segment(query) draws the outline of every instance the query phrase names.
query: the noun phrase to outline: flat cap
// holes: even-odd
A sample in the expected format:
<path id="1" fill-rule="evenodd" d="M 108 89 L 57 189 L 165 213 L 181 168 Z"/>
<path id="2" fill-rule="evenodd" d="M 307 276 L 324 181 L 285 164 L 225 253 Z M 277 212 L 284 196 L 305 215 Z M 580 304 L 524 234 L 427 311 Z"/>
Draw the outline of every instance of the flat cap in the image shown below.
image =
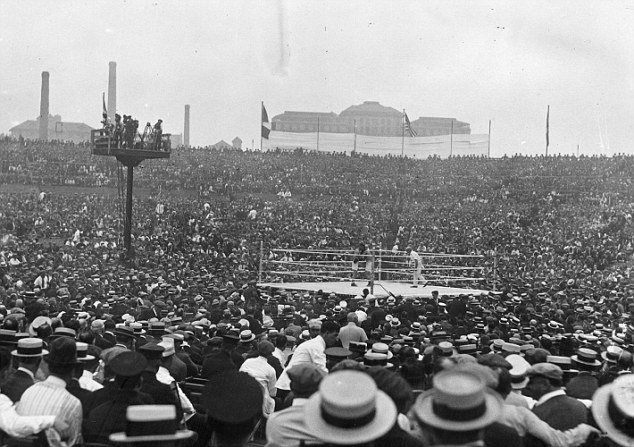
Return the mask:
<path id="1" fill-rule="evenodd" d="M 527 374 L 530 376 L 541 376 L 545 377 L 549 379 L 562 380 L 563 376 L 563 370 L 558 366 L 552 363 L 537 363 L 528 369 Z"/>
<path id="2" fill-rule="evenodd" d="M 321 381 L 325 375 L 316 365 L 309 363 L 300 363 L 290 368 L 287 373 L 291 381 L 290 387 L 295 393 L 304 394 L 311 394 L 317 391 Z"/>

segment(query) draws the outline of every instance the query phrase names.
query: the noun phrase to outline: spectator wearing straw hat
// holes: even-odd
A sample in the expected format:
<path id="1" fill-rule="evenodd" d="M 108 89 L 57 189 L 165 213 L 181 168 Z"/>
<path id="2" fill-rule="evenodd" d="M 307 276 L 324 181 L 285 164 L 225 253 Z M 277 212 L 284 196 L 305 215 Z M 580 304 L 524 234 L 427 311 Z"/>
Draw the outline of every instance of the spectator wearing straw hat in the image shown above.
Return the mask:
<path id="1" fill-rule="evenodd" d="M 433 388 L 419 396 L 412 408 L 411 413 L 420 426 L 424 445 L 428 446 L 451 445 L 484 445 L 484 435 L 485 429 L 499 419 L 503 406 L 501 398 L 486 391 L 485 385 L 480 377 L 465 370 L 459 371 L 448 370 L 441 372 L 434 377 Z"/>
<path id="2" fill-rule="evenodd" d="M 377 446 L 386 445 L 376 442 L 393 428 L 397 420 L 397 408 L 391 398 L 384 392 L 378 389 L 373 379 L 365 373 L 351 370 L 341 370 L 328 375 L 321 381 L 318 392 L 312 395 L 304 406 L 304 417 L 310 436 L 330 445 L 372 445 Z"/>
<path id="3" fill-rule="evenodd" d="M 533 409 L 534 413 L 552 427 L 561 431 L 565 431 L 587 422 L 588 412 L 586 406 L 577 399 L 567 396 L 563 386 L 563 372 L 560 367 L 552 363 L 539 363 L 532 366 L 527 372 L 529 381 L 526 387 L 532 397 L 537 400 Z"/>
<path id="4" fill-rule="evenodd" d="M 84 416 L 86 416 L 86 410 L 91 406 L 93 395 L 92 390 L 89 390 L 82 387 L 79 381 L 83 374 L 84 370 L 84 363 L 94 362 L 96 359 L 93 355 L 88 355 L 88 344 L 81 342 L 76 342 L 77 356 L 78 363 L 75 368 L 71 382 L 67 384 L 67 389 L 71 394 L 79 399 L 82 404 L 82 408 L 84 412 Z M 100 389 L 104 387 L 93 380 L 93 382 L 98 388 L 94 389 Z"/>
<path id="5" fill-rule="evenodd" d="M 50 375 L 46 380 L 35 384 L 25 391 L 18 405 L 17 410 L 20 415 L 30 416 L 37 415 L 51 415 L 63 417 L 69 428 L 59 433 L 46 430 L 46 436 L 50 446 L 61 446 L 64 441 L 68 446 L 83 443 L 81 430 L 82 420 L 82 407 L 80 401 L 66 390 L 66 386 L 72 379 L 74 369 L 77 363 L 76 345 L 74 339 L 67 337 L 61 337 L 52 341 L 50 345 L 50 354 L 43 356 L 49 367 Z"/>
<path id="6" fill-rule="evenodd" d="M 634 433 L 632 430 L 632 422 L 634 419 L 634 374 L 626 374 L 618 377 L 612 382 L 599 388 L 593 397 L 592 404 L 592 412 L 593 418 L 600 429 L 607 434 L 607 437 L 616 444 L 622 446 L 630 446 L 634 445 Z"/>
<path id="7" fill-rule="evenodd" d="M 599 369 L 602 365 L 602 362 L 598 360 L 598 354 L 595 350 L 588 348 L 582 347 L 577 350 L 576 355 L 570 356 L 574 365 L 579 371 L 578 375 L 572 378 L 566 385 L 566 391 L 569 396 L 582 400 L 587 400 L 589 404 L 595 391 L 599 388 L 598 379 L 596 375 Z"/>
<path id="8" fill-rule="evenodd" d="M 19 360 L 19 365 L 17 369 L 0 384 L 0 388 L 4 394 L 10 398 L 14 403 L 19 401 L 24 391 L 35 383 L 34 378 L 41 364 L 42 356 L 48 354 L 47 350 L 43 349 L 43 340 L 36 338 L 26 338 L 18 340 L 16 349 L 11 354 Z"/>
<path id="9" fill-rule="evenodd" d="M 140 445 L 160 447 L 167 447 L 181 445 L 183 441 L 189 440 L 195 437 L 195 432 L 188 430 L 179 430 L 177 414 L 176 408 L 172 405 L 130 405 L 125 412 L 125 431 L 113 433 L 108 436 L 108 442 L 117 445 L 121 444 L 128 445 Z"/>
<path id="10" fill-rule="evenodd" d="M 175 355 L 174 340 L 170 338 L 163 338 L 162 341 L 157 344 L 164 349 L 161 355 L 161 363 L 156 374 L 156 377 L 158 381 L 169 386 L 173 390 L 174 394 L 178 396 L 185 420 L 192 418 L 197 413 L 192 403 L 182 390 L 175 379 L 170 373 L 169 369 L 166 367 L 169 365 L 171 357 Z"/>

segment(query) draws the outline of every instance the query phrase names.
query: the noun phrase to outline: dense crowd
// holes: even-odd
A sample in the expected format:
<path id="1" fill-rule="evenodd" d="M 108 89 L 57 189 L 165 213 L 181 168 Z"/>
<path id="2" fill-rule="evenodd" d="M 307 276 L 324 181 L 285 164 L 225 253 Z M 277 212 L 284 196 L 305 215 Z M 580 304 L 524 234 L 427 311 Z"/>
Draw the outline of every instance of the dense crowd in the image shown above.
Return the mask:
<path id="1" fill-rule="evenodd" d="M 89 146 L 5 139 L 0 142 L 0 175 L 4 184 L 38 186 L 37 193 L 1 188 L 0 313 L 3 317 L 0 344 L 1 392 L 7 396 L 0 425 L 11 436 L 42 432 L 51 446 L 84 442 L 159 442 L 131 432 L 131 426 L 149 414 L 167 414 L 179 424 L 161 440 L 233 446 L 255 438 L 276 445 L 322 444 L 397 445 L 580 445 L 599 430 L 624 445 L 632 440 L 628 425 L 634 405 L 613 390 L 631 390 L 634 289 L 631 279 L 633 248 L 631 169 L 634 157 L 543 157 L 416 159 L 305 152 L 218 151 L 206 148 L 175 149 L 169 160 L 148 162 L 135 173 L 135 185 L 155 192 L 134 198 L 134 260 L 122 259 L 122 203 L 106 193 L 55 193 L 48 185 L 115 186 L 120 182 L 113 159 L 91 156 Z M 308 293 L 257 287 L 256 280 L 274 283 L 303 277 L 294 273 L 293 262 L 350 260 L 358 244 L 399 254 L 407 248 L 422 254 L 428 290 L 439 284 L 490 290 L 481 296 L 377 297 L 369 289 L 338 296 L 327 290 Z M 472 280 L 436 280 L 433 254 L 479 255 L 451 260 L 455 273 Z M 61 379 L 75 400 L 55 389 L 66 407 L 62 413 L 55 398 L 47 408 L 40 401 Z M 16 374 L 29 370 L 28 386 L 15 387 Z M 283 260 L 288 271 L 272 273 L 270 262 Z M 318 249 L 331 254 L 311 258 L 300 250 Z M 59 417 L 23 421 L 25 415 L 51 415 Z"/>

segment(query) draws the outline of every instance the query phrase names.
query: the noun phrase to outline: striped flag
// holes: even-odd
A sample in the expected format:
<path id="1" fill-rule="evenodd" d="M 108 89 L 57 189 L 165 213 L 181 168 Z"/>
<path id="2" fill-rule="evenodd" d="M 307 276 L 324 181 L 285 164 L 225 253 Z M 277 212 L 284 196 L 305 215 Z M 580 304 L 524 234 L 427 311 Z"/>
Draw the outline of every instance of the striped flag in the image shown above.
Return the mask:
<path id="1" fill-rule="evenodd" d="M 271 127 L 269 121 L 268 115 L 263 103 L 262 102 L 261 121 L 261 137 L 268 140 L 271 129 Z"/>
<path id="2" fill-rule="evenodd" d="M 417 136 L 417 135 L 415 131 L 411 126 L 410 120 L 409 119 L 406 113 L 404 113 L 404 131 L 411 137 Z"/>

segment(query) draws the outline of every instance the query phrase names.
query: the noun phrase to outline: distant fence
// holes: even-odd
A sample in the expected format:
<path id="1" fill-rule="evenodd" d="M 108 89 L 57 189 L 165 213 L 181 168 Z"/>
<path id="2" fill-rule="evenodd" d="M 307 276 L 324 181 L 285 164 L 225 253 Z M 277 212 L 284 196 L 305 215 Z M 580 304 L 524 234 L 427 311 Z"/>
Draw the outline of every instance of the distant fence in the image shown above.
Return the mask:
<path id="1" fill-rule="evenodd" d="M 387 137 L 356 135 L 356 150 L 355 148 L 355 134 L 334 133 L 314 132 L 304 133 L 272 131 L 269 136 L 269 140 L 263 140 L 263 150 L 278 148 L 288 150 L 296 149 L 300 147 L 307 150 L 317 150 L 325 152 L 344 152 L 349 153 L 355 150 L 360 153 L 385 156 L 387 155 L 400 156 L 402 151 L 407 157 L 424 158 L 434 155 L 444 158 L 451 156 L 488 155 L 488 134 L 464 134 L 418 137 Z"/>

